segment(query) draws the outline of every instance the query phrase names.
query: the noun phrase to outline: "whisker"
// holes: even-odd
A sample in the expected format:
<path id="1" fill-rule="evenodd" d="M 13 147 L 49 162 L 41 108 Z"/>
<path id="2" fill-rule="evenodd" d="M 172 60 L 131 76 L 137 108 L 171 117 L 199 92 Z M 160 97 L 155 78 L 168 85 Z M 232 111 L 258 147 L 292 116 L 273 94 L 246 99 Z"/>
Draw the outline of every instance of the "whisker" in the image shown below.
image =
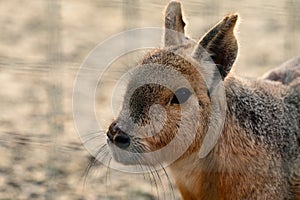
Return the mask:
<path id="1" fill-rule="evenodd" d="M 156 190 L 156 194 L 158 198 L 158 200 L 160 199 L 160 196 L 158 184 L 156 179 L 154 171 L 156 170 L 152 170 L 150 166 L 149 168 L 150 172 L 153 178 L 153 179 L 155 186 Z"/>
<path id="2" fill-rule="evenodd" d="M 97 138 L 102 136 L 103 135 L 98 135 L 100 134 L 93 136 L 85 140 L 83 138 L 82 141 L 83 139 L 82 143 L 85 144 Z"/>
<path id="3" fill-rule="evenodd" d="M 156 194 L 158 198 L 158 200 L 160 199 L 159 190 L 158 184 L 155 176 L 154 171 L 157 171 L 154 169 L 155 168 L 151 169 L 152 167 L 150 163 L 145 159 L 143 159 L 142 155 L 138 155 L 146 162 L 146 165 L 149 170 L 149 172 L 148 170 L 151 185 L 153 186 L 153 182 L 156 190 Z M 152 175 L 152 180 L 151 178 Z"/>
<path id="4" fill-rule="evenodd" d="M 94 153 L 95 155 L 94 154 L 95 158 L 97 155 L 101 153 L 101 151 L 108 150 L 109 150 L 108 146 L 106 142 L 102 142 L 102 144 L 100 144 L 93 148 L 90 148 L 91 152 L 96 152 Z"/>
<path id="5" fill-rule="evenodd" d="M 82 176 L 84 176 L 81 178 L 84 178 L 83 185 L 83 192 L 84 190 L 85 189 L 88 176 L 89 173 L 92 168 L 95 164 L 96 161 L 94 160 L 96 160 L 95 157 L 91 156 L 90 155 L 89 160 L 87 167 L 86 167 Z"/>
<path id="6" fill-rule="evenodd" d="M 175 198 L 174 188 L 169 175 L 166 171 L 166 170 L 163 166 L 162 168 L 164 173 L 167 179 L 169 186 L 169 187 L 171 190 L 170 194 L 172 199 L 176 199 Z"/>
<path id="7" fill-rule="evenodd" d="M 136 155 L 132 158 L 136 164 L 137 162 L 138 164 L 137 168 L 138 167 L 140 167 L 143 172 L 143 169 L 146 169 L 146 173 L 143 173 L 144 180 L 145 178 L 146 180 L 146 175 L 148 175 L 147 177 L 150 182 L 151 186 L 152 188 L 154 184 L 155 186 L 155 187 L 158 199 L 159 200 L 159 191 L 157 182 L 155 178 L 155 175 L 153 173 L 154 170 L 151 169 L 151 164 L 150 166 L 146 160 L 147 164 L 145 165 L 141 164 L 140 160 L 142 159 L 142 155 L 138 154 L 134 154 Z M 136 150 L 139 151 L 139 148 Z"/>
<path id="8" fill-rule="evenodd" d="M 109 153 L 109 150 L 107 145 L 106 143 L 104 144 L 97 150 L 96 154 L 95 159 L 103 164 L 106 164 L 107 156 L 110 157 L 111 157 Z"/>
<path id="9" fill-rule="evenodd" d="M 168 185 L 170 189 L 172 197 L 172 199 L 175 199 L 174 188 L 172 184 L 171 180 L 166 170 L 160 161 L 158 160 L 154 157 L 152 158 L 156 160 L 155 161 L 160 167 L 160 169 L 158 170 L 154 167 L 153 166 L 153 170 L 149 171 L 152 173 L 156 173 L 155 174 L 159 180 L 159 184 L 161 185 L 162 191 L 164 194 L 164 199 L 171 199 L 166 196 L 167 195 L 165 191 L 167 191 L 165 187 L 164 186 L 163 181 L 160 176 L 159 171 L 162 171 L 166 177 L 168 182 Z M 153 177 L 155 178 L 154 174 Z M 152 166 L 151 164 L 150 166 Z"/>
<path id="10" fill-rule="evenodd" d="M 171 180 L 166 170 L 162 164 L 158 159 L 157 162 L 160 166 L 164 173 L 167 179 L 169 187 L 171 190 L 172 199 L 175 199 L 174 188 L 172 184 Z M 155 157 L 154 159 L 156 159 Z"/>
<path id="11" fill-rule="evenodd" d="M 98 163 L 99 159 L 99 156 L 101 152 L 102 154 L 100 158 L 103 157 L 109 156 L 108 155 L 108 151 L 106 152 L 104 151 L 106 147 L 107 149 L 107 144 L 103 144 L 98 150 L 99 151 L 97 151 L 95 156 L 90 156 L 89 162 L 83 174 L 84 180 L 84 184 L 83 186 L 85 187 L 88 176 L 89 173 L 92 168 Z"/>
<path id="12" fill-rule="evenodd" d="M 110 193 L 109 192 L 108 178 L 110 177 L 110 165 L 112 158 L 113 157 L 110 157 L 108 163 L 106 170 L 105 179 L 106 179 L 105 183 L 106 181 L 106 194 Z M 111 179 L 110 182 L 111 184 Z"/>

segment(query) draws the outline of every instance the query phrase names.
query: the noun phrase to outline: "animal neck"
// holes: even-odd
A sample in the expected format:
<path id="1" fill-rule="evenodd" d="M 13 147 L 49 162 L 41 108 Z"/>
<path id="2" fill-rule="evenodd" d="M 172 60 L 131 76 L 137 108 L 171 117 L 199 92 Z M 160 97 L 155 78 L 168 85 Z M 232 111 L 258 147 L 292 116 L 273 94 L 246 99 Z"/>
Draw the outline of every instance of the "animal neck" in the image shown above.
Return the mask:
<path id="1" fill-rule="evenodd" d="M 192 194 L 198 196 L 202 196 L 203 198 L 218 199 L 219 196 L 212 197 L 211 194 L 220 195 L 224 197 L 233 189 L 232 185 L 238 185 L 241 180 L 250 180 L 254 178 L 249 170 L 253 172 L 260 170 L 263 166 L 257 166 L 257 163 L 267 164 L 268 160 L 264 161 L 256 162 L 258 160 L 262 160 L 268 157 L 268 155 L 262 143 L 256 141 L 249 132 L 242 127 L 237 117 L 235 105 L 245 103 L 246 99 L 241 98 L 245 95 L 251 95 L 239 88 L 245 88 L 245 83 L 233 78 L 229 78 L 225 84 L 227 99 L 227 108 L 224 127 L 220 137 L 212 151 L 204 158 L 199 158 L 198 152 L 191 154 L 175 163 L 171 166 L 171 170 L 175 177 L 176 183 L 182 194 L 186 193 L 189 199 L 193 199 L 193 196 L 188 196 Z M 190 192 L 190 188 L 199 188 L 198 192 Z M 245 181 L 245 188 L 247 183 L 251 183 L 251 181 Z M 236 102 L 232 102 L 234 98 Z"/>
<path id="2" fill-rule="evenodd" d="M 182 155 L 184 156 L 178 160 L 178 163 L 183 164 L 189 166 L 186 161 L 193 161 L 193 167 L 199 167 L 206 171 L 210 171 L 211 170 L 220 172 L 224 170 L 228 171 L 234 163 L 230 162 L 239 162 L 239 154 L 244 157 L 246 152 L 248 152 L 250 148 L 254 148 L 258 143 L 253 140 L 252 134 L 241 125 L 240 115 L 238 114 L 239 110 L 237 109 L 238 105 L 242 106 L 246 104 L 251 95 L 251 86 L 245 86 L 245 80 L 240 80 L 234 77 L 230 77 L 224 81 L 225 87 L 227 106 L 224 126 L 220 136 L 216 144 L 212 150 L 205 158 L 201 159 L 198 154 L 201 145 L 199 141 L 195 141 L 195 145 L 194 143 L 193 146 L 197 146 L 192 150 L 193 153 L 189 152 Z M 201 127 L 207 131 L 208 127 Z M 204 137 L 199 137 L 195 140 L 199 140 Z M 178 164 L 175 163 L 175 169 Z"/>
<path id="3" fill-rule="evenodd" d="M 225 87 L 227 107 L 224 126 L 221 134 L 214 148 L 204 161 L 204 170 L 209 171 L 216 172 L 220 174 L 232 174 L 236 173 L 243 174 L 247 172 L 252 167 L 256 168 L 258 166 L 252 166 L 255 160 L 266 156 L 266 154 L 263 142 L 258 140 L 259 136 L 252 129 L 256 130 L 256 126 L 261 126 L 255 121 L 256 113 L 261 111 L 255 111 L 256 107 L 254 104 L 259 104 L 259 100 L 263 101 L 264 97 L 261 97 L 261 100 L 256 96 L 257 90 L 255 93 L 253 89 L 259 85 L 258 81 L 253 87 L 253 81 L 244 80 L 234 77 L 228 77 L 224 83 Z M 252 102 L 252 99 L 256 99 L 257 100 Z M 261 96 L 264 96 L 263 91 Z"/>

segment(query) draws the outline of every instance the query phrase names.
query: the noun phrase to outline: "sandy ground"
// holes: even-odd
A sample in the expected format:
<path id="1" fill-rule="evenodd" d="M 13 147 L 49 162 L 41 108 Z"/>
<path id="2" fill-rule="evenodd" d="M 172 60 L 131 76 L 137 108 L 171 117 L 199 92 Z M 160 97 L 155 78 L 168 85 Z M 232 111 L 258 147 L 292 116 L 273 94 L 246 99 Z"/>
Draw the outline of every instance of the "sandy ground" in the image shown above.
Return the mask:
<path id="1" fill-rule="evenodd" d="M 142 199 L 170 199 L 172 191 L 165 175 L 161 175 L 162 180 L 158 193 L 154 181 L 149 181 L 149 175 L 136 175 L 110 170 L 105 166 L 97 166 L 91 170 L 85 181 L 84 172 L 88 164 L 90 155 L 83 145 L 76 131 L 72 110 L 72 93 L 77 71 L 88 53 L 100 42 L 113 35 L 130 28 L 158 26 L 162 24 L 162 13 L 167 1 L 149 0 L 141 1 L 97 0 L 31 1 L 13 0 L 0 2 L 0 80 L 1 84 L 0 97 L 0 199 Z M 240 47 L 240 53 L 234 69 L 238 75 L 256 77 L 286 60 L 300 54 L 300 13 L 299 15 L 300 4 L 297 0 L 266 1 L 218 1 L 218 0 L 183 1 L 188 25 L 187 29 L 190 36 L 198 38 L 227 13 L 238 12 L 241 16 L 238 34 Z M 103 126 L 107 126 L 112 119 L 109 94 L 117 78 L 122 74 L 122 69 L 115 73 L 108 71 L 102 85 L 97 90 L 96 113 Z M 115 66 L 130 65 L 134 59 L 116 62 Z M 175 199 L 181 199 L 175 189 L 174 193 Z"/>

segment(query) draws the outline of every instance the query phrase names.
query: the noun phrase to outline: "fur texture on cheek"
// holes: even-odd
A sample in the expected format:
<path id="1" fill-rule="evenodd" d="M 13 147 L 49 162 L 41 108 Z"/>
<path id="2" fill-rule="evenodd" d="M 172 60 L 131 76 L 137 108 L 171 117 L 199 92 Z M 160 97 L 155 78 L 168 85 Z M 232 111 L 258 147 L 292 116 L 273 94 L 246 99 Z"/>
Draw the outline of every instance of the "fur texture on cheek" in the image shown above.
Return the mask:
<path id="1" fill-rule="evenodd" d="M 197 141 L 199 144 L 199 136 L 197 131 L 199 130 L 200 120 L 203 117 L 200 117 L 200 112 L 196 97 L 192 97 L 185 105 L 177 105 L 172 107 L 167 113 L 168 114 L 166 123 L 163 125 L 163 129 L 151 137 L 145 138 L 144 142 L 151 152 L 164 148 L 166 149 L 165 154 L 160 154 L 159 161 L 164 162 L 174 161 L 181 157 L 184 153 L 192 147 L 193 149 Z M 155 131 L 155 125 L 161 125 L 159 121 L 155 121 L 157 122 L 153 122 L 152 131 Z"/>

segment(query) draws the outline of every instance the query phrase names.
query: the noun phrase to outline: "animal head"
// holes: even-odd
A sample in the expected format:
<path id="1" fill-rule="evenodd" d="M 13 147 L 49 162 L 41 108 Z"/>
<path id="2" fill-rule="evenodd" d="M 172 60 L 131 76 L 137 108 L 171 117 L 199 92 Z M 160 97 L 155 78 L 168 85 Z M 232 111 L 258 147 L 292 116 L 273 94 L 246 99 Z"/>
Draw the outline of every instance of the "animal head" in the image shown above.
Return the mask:
<path id="1" fill-rule="evenodd" d="M 175 161 L 185 154 L 190 154 L 198 151 L 208 129 L 208 125 L 211 120 L 211 114 L 213 109 L 211 91 L 216 87 L 218 76 L 221 82 L 226 78 L 237 56 L 238 46 L 234 31 L 238 17 L 237 13 L 226 16 L 210 30 L 197 42 L 185 35 L 185 25 L 180 2 L 173 1 L 168 4 L 165 13 L 165 19 L 164 48 L 154 50 L 145 56 L 134 70 L 128 84 L 121 111 L 107 131 L 108 143 L 115 160 L 125 164 L 136 164 L 155 165 L 159 163 Z"/>

